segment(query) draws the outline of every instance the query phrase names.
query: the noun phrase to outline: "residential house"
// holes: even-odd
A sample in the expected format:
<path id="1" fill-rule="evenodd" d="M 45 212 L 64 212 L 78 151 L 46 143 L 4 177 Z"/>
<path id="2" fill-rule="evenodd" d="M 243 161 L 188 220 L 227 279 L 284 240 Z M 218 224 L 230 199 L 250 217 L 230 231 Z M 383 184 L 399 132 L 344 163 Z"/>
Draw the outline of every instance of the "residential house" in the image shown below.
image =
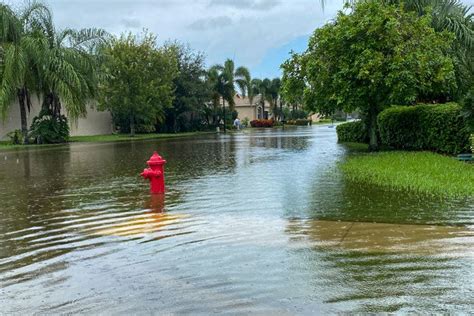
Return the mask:
<path id="1" fill-rule="evenodd" d="M 238 113 L 238 115 L 241 120 L 247 118 L 251 121 L 257 119 L 267 119 L 272 115 L 268 114 L 271 113 L 271 106 L 269 102 L 265 100 L 264 103 L 264 110 L 263 112 L 262 99 L 261 94 L 254 97 L 251 104 L 249 97 L 244 97 L 237 93 L 234 97 L 235 108 Z"/>

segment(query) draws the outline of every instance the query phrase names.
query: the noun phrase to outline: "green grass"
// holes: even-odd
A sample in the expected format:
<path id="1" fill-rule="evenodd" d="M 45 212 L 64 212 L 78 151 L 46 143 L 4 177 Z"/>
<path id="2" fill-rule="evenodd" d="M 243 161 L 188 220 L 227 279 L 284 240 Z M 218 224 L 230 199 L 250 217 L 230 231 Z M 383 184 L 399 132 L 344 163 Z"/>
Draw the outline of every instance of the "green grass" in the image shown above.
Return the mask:
<path id="1" fill-rule="evenodd" d="M 454 158 L 428 152 L 406 152 L 395 151 L 391 152 L 384 152 L 354 155 L 340 165 L 346 177 L 354 181 L 367 183 L 384 187 L 394 190 L 409 191 L 439 196 L 454 197 L 465 197 L 470 196 L 474 197 L 474 165 L 458 161 Z"/>
<path id="2" fill-rule="evenodd" d="M 159 134 L 138 134 L 133 137 L 127 134 L 113 134 L 105 135 L 83 136 L 74 136 L 70 137 L 69 142 L 107 142 L 130 141 L 172 138 L 191 136 L 199 135 L 204 134 L 213 133 L 215 132 L 185 132 L 187 133 Z M 0 151 L 4 150 L 21 149 L 54 146 L 58 145 L 52 144 L 38 145 L 34 144 L 28 145 L 13 145 L 7 141 L 0 141 Z"/>
<path id="3" fill-rule="evenodd" d="M 174 133 L 170 134 L 166 133 L 160 134 L 137 134 L 133 137 L 127 134 L 114 134 L 104 135 L 82 136 L 74 136 L 70 137 L 70 142 L 112 142 L 119 141 L 142 140 L 154 139 L 171 138 L 179 137 L 192 136 L 208 133 L 215 133 L 213 132 L 188 132 L 184 133 Z"/>
<path id="4" fill-rule="evenodd" d="M 324 124 L 329 124 L 333 122 L 336 123 L 336 121 L 335 120 L 327 119 L 321 119 L 318 121 L 313 121 L 312 125 L 313 123 L 313 125 Z"/>
<path id="5" fill-rule="evenodd" d="M 48 147 L 55 146 L 58 144 L 45 144 L 39 145 L 35 144 L 25 145 L 20 145 L 12 144 L 8 141 L 0 141 L 0 151 L 5 150 L 22 149 L 32 147 Z"/>

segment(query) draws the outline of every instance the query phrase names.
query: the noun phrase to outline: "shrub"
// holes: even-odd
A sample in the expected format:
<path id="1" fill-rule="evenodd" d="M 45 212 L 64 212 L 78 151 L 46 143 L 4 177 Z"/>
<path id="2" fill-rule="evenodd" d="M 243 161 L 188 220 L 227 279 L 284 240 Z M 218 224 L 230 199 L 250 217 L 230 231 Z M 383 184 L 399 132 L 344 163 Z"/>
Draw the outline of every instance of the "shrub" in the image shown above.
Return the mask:
<path id="1" fill-rule="evenodd" d="M 311 124 L 312 122 L 311 120 L 307 119 L 298 119 L 294 120 L 291 120 L 287 121 L 288 126 L 289 125 L 306 126 Z"/>
<path id="2" fill-rule="evenodd" d="M 336 111 L 331 117 L 331 119 L 332 119 L 339 122 L 343 122 L 347 121 L 347 116 L 344 112 L 340 111 Z"/>
<path id="3" fill-rule="evenodd" d="M 258 119 L 256 120 L 252 120 L 250 123 L 251 127 L 273 127 L 274 123 L 274 121 L 272 120 L 262 119 Z"/>
<path id="4" fill-rule="evenodd" d="M 305 119 L 308 117 L 309 113 L 309 112 L 303 109 L 293 109 L 289 114 L 289 116 L 285 116 L 293 120 L 301 119 Z"/>
<path id="5" fill-rule="evenodd" d="M 7 135 L 10 139 L 10 141 L 12 145 L 16 145 L 23 144 L 24 142 L 24 137 L 22 131 L 19 129 L 17 129 L 13 131 L 8 133 Z"/>
<path id="6" fill-rule="evenodd" d="M 351 122 L 348 122 L 341 124 L 336 127 L 337 136 L 339 142 L 347 142 L 368 143 L 369 141 L 368 132 L 366 126 L 363 121 L 355 121 Z"/>
<path id="7" fill-rule="evenodd" d="M 378 121 L 381 143 L 384 145 L 399 149 L 429 150 L 442 153 L 454 154 L 469 151 L 469 132 L 466 119 L 462 114 L 461 107 L 455 103 L 448 103 L 440 105 L 429 105 L 425 104 L 414 106 L 398 106 L 389 108 L 380 113 L 378 117 Z"/>
<path id="8" fill-rule="evenodd" d="M 67 118 L 63 115 L 58 116 L 58 117 L 51 115 L 49 111 L 42 110 L 37 117 L 34 118 L 32 123 L 31 128 L 30 136 L 35 139 L 35 143 L 59 143 L 66 142 L 69 137 L 69 128 Z"/>

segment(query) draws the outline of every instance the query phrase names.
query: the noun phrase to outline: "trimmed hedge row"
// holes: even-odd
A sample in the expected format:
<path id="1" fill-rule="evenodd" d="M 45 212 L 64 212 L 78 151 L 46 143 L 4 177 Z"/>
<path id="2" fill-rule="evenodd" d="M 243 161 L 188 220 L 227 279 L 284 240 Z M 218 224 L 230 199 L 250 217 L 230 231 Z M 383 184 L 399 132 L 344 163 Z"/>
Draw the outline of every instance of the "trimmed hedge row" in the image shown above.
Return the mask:
<path id="1" fill-rule="evenodd" d="M 398 149 L 429 150 L 442 153 L 457 154 L 469 151 L 469 139 L 470 135 L 465 117 L 463 116 L 461 107 L 455 103 L 447 103 L 440 105 L 398 106 L 389 108 L 380 113 L 377 120 L 382 145 Z"/>
<path id="2" fill-rule="evenodd" d="M 288 125 L 306 126 L 311 125 L 312 121 L 308 119 L 298 119 L 294 120 L 289 120 L 285 123 Z"/>
<path id="3" fill-rule="evenodd" d="M 381 145 L 399 149 L 429 150 L 442 153 L 457 154 L 470 151 L 470 144 L 469 140 L 470 134 L 466 118 L 462 114 L 462 109 L 457 103 L 445 103 L 447 104 L 436 105 L 424 104 L 413 106 L 393 106 L 383 111 L 379 114 L 377 119 L 378 129 Z M 362 121 L 355 121 L 342 124 L 337 126 L 337 133 L 339 142 L 353 142 L 368 143 L 369 141 L 367 129 Z"/>
<path id="4" fill-rule="evenodd" d="M 256 119 L 258 120 L 254 120 L 250 121 L 251 128 L 252 127 L 273 127 L 274 123 L 274 121 L 269 119 Z"/>
<path id="5" fill-rule="evenodd" d="M 336 130 L 339 143 L 340 142 L 347 142 L 368 143 L 369 141 L 368 132 L 364 122 L 360 121 L 352 121 L 354 122 L 349 122 L 337 125 Z"/>

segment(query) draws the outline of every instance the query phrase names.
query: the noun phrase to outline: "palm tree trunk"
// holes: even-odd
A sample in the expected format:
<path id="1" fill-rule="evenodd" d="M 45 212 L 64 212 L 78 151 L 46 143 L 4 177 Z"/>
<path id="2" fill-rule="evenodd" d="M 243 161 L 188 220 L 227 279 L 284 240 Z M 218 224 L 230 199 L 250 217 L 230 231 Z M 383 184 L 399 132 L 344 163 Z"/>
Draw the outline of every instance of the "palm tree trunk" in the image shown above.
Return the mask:
<path id="1" fill-rule="evenodd" d="M 217 113 L 218 105 L 218 100 L 214 99 L 213 102 L 213 108 L 212 119 L 212 123 L 214 126 L 214 128 L 218 126 L 218 122 L 217 120 L 218 118 L 216 114 Z"/>
<path id="2" fill-rule="evenodd" d="M 129 117 L 130 123 L 129 121 L 130 127 L 130 136 L 133 137 L 135 136 L 135 122 L 134 115 L 132 114 L 130 114 L 130 119 Z"/>
<path id="3" fill-rule="evenodd" d="M 223 128 L 225 134 L 226 132 L 226 117 L 225 104 L 225 100 L 223 97 Z"/>
<path id="4" fill-rule="evenodd" d="M 59 118 L 60 116 L 61 109 L 61 105 L 59 97 L 58 98 L 57 94 L 53 93 L 53 109 L 52 113 L 54 118 Z"/>
<path id="5" fill-rule="evenodd" d="M 176 133 L 177 131 L 177 118 L 175 113 L 173 113 L 173 121 L 172 125 L 173 123 L 172 129 L 173 127 L 173 133 Z"/>
<path id="6" fill-rule="evenodd" d="M 27 121 L 26 104 L 26 88 L 22 88 L 18 89 L 18 97 L 20 110 L 21 130 L 23 138 L 23 144 L 27 144 L 29 143 L 28 136 L 28 125 Z"/>
<path id="7" fill-rule="evenodd" d="M 280 100 L 280 111 L 279 118 L 281 122 L 283 119 L 282 104 L 281 98 Z"/>

